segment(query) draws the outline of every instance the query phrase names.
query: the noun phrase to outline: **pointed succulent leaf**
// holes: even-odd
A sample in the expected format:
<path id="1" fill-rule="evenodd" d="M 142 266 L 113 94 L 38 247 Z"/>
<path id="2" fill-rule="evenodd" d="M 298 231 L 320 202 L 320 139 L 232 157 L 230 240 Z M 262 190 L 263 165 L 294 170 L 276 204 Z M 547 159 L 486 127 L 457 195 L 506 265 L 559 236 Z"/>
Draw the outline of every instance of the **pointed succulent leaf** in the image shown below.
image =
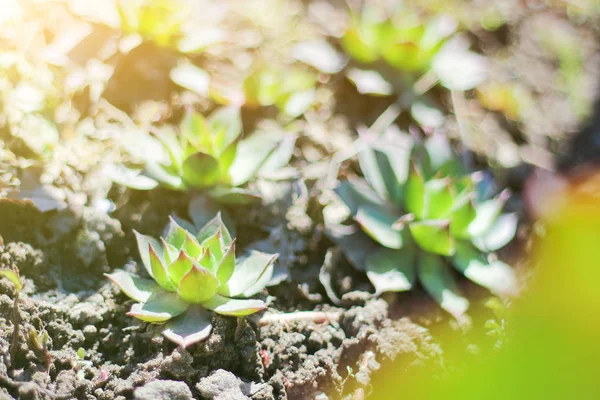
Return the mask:
<path id="1" fill-rule="evenodd" d="M 221 238 L 225 247 L 231 245 L 232 239 L 230 233 L 224 223 L 220 212 L 218 212 L 217 215 L 203 226 L 197 236 L 198 241 L 201 243 L 210 237 L 216 234 L 219 229 L 221 233 Z"/>
<path id="2" fill-rule="evenodd" d="M 335 190 L 336 193 L 342 200 L 350 210 L 351 214 L 355 217 L 360 206 L 366 204 L 381 206 L 385 205 L 384 201 L 375 193 L 365 181 L 358 179 L 348 179 L 340 184 Z"/>
<path id="3" fill-rule="evenodd" d="M 282 138 L 282 139 L 278 146 L 273 150 L 265 161 L 261 166 L 258 172 L 259 175 L 263 175 L 276 172 L 288 165 L 293 155 L 297 138 L 297 135 L 293 134 L 287 134 L 283 132 L 277 132 Z"/>
<path id="4" fill-rule="evenodd" d="M 457 318 L 463 315 L 469 306 L 469 302 L 461 293 L 455 281 L 452 271 L 443 261 L 439 256 L 427 253 L 422 253 L 419 259 L 419 262 L 417 267 L 419 279 L 424 288 L 440 305 L 444 309 Z"/>
<path id="5" fill-rule="evenodd" d="M 168 291 L 175 292 L 176 289 L 174 285 L 172 284 L 167 272 L 166 267 L 163 262 L 149 242 L 149 247 L 150 261 L 154 280 L 163 288 Z"/>
<path id="6" fill-rule="evenodd" d="M 359 161 L 362 172 L 381 198 L 388 199 L 396 204 L 400 205 L 402 198 L 402 190 L 408 176 L 408 172 L 410 149 L 405 148 L 391 143 L 384 146 L 368 146 L 359 153 Z"/>
<path id="7" fill-rule="evenodd" d="M 108 177 L 114 182 L 120 185 L 137 190 L 151 190 L 158 186 L 159 182 L 151 177 L 145 176 L 140 172 L 142 171 L 128 168 L 123 165 L 111 165 L 106 167 L 105 172 Z"/>
<path id="8" fill-rule="evenodd" d="M 178 287 L 181 280 L 192 268 L 193 264 L 193 260 L 188 256 L 184 250 L 182 250 L 176 259 L 168 265 L 167 270 L 171 282 Z"/>
<path id="9" fill-rule="evenodd" d="M 215 201 L 220 204 L 241 204 L 243 205 L 253 203 L 260 200 L 260 195 L 248 189 L 243 188 L 227 187 L 216 187 L 209 190 L 208 195 Z"/>
<path id="10" fill-rule="evenodd" d="M 216 277 L 207 269 L 194 262 L 192 268 L 179 282 L 178 292 L 181 299 L 189 303 L 198 304 L 205 302 L 215 294 L 219 286 L 219 283 Z"/>
<path id="11" fill-rule="evenodd" d="M 220 261 L 223 256 L 223 242 L 221 230 L 219 227 L 216 232 L 211 236 L 205 239 L 201 244 L 202 247 L 206 247 L 210 249 L 211 254 L 215 257 L 216 260 Z"/>
<path id="12" fill-rule="evenodd" d="M 236 157 L 229 169 L 229 173 L 232 186 L 239 186 L 249 181 L 257 172 L 276 148 L 282 139 L 281 135 L 274 135 L 273 132 L 255 132 L 247 138 L 240 141 L 238 145 Z"/>
<path id="13" fill-rule="evenodd" d="M 203 115 L 192 110 L 188 110 L 185 115 L 181 123 L 181 133 L 184 138 L 191 143 L 193 148 L 207 152 L 211 150 L 209 141 L 211 133 L 208 128 L 208 125 Z"/>
<path id="14" fill-rule="evenodd" d="M 186 239 L 188 232 L 177 223 L 173 217 L 169 217 L 169 224 L 167 233 L 165 241 L 179 250 L 181 249 Z"/>
<path id="15" fill-rule="evenodd" d="M 160 242 L 162 246 L 163 258 L 165 260 L 165 264 L 168 266 L 178 258 L 180 253 L 180 249 L 178 249 L 174 246 L 170 244 L 168 244 L 161 236 L 160 241 Z"/>
<path id="16" fill-rule="evenodd" d="M 185 250 L 189 257 L 193 259 L 197 259 L 201 256 L 203 249 L 194 236 L 193 236 L 188 232 L 186 232 L 186 238 L 184 244 L 183 242 L 182 250 Z"/>
<path id="17" fill-rule="evenodd" d="M 203 306 L 221 315 L 241 317 L 252 314 L 265 309 L 266 305 L 263 301 L 254 299 L 234 299 L 221 296 L 217 294 L 208 301 L 203 304 Z"/>
<path id="18" fill-rule="evenodd" d="M 0 277 L 4 277 L 10 280 L 15 287 L 16 291 L 18 292 L 23 288 L 23 284 L 21 283 L 19 275 L 14 271 L 9 269 L 0 269 Z"/>
<path id="19" fill-rule="evenodd" d="M 440 255 L 449 256 L 454 253 L 454 240 L 450 233 L 449 222 L 448 220 L 428 220 L 424 221 L 416 221 L 410 224 L 409 227 L 412 235 L 416 243 L 423 249 L 429 252 L 435 253 Z"/>
<path id="20" fill-rule="evenodd" d="M 278 255 L 274 255 L 272 259 L 273 261 L 269 263 L 255 283 L 243 292 L 240 297 L 244 297 L 246 298 L 251 297 L 263 291 L 267 285 L 274 281 L 273 280 L 275 265 Z"/>
<path id="21" fill-rule="evenodd" d="M 376 291 L 376 295 L 386 292 L 398 292 L 410 290 L 412 287 L 416 276 L 415 265 L 415 249 L 411 246 L 406 246 L 401 250 L 397 250 L 385 248 L 381 248 L 367 259 L 366 268 L 366 272 L 369 279 L 374 286 Z"/>
<path id="22" fill-rule="evenodd" d="M 218 160 L 209 154 L 198 152 L 189 156 L 183 163 L 183 180 L 190 186 L 198 188 L 204 188 L 212 186 L 218 183 L 221 177 Z"/>
<path id="23" fill-rule="evenodd" d="M 222 148 L 226 148 L 232 143 L 242 134 L 243 128 L 240 107 L 230 106 L 221 108 L 216 111 L 210 116 L 209 121 L 210 131 L 215 133 L 224 132 L 224 140 L 222 144 Z"/>
<path id="24" fill-rule="evenodd" d="M 162 185 L 175 190 L 183 189 L 183 181 L 178 172 L 171 166 L 166 166 L 154 161 L 148 161 L 144 168 L 144 174 L 147 178 L 156 183 L 155 188 L 159 183 Z M 136 182 L 138 187 L 128 186 L 140 190 L 139 186 L 140 182 Z M 151 186 L 150 181 L 147 186 Z M 143 178 L 143 175 L 139 176 Z M 151 190 L 154 187 L 150 187 Z"/>
<path id="25" fill-rule="evenodd" d="M 210 334 L 212 329 L 211 320 L 211 314 L 201 306 L 190 306 L 186 312 L 177 318 L 170 320 L 165 326 L 163 333 L 165 337 L 183 348 L 189 347 L 191 345 L 205 340 Z"/>
<path id="26" fill-rule="evenodd" d="M 152 132 L 158 139 L 162 143 L 170 158 L 173 167 L 176 171 L 180 172 L 183 160 L 183 150 L 174 132 L 167 130 L 156 130 Z"/>
<path id="27" fill-rule="evenodd" d="M 342 225 L 336 224 L 327 226 L 327 234 L 331 237 L 333 241 L 341 247 L 347 259 L 357 270 L 362 271 L 365 269 L 366 261 L 370 255 L 377 251 L 381 246 L 364 233 L 357 225 Z"/>
<path id="28" fill-rule="evenodd" d="M 516 233 L 518 221 L 518 216 L 514 213 L 506 214 L 500 215 L 490 229 L 482 236 L 473 239 L 473 243 L 481 250 L 486 252 L 495 251 L 505 246 L 513 239 Z"/>
<path id="29" fill-rule="evenodd" d="M 150 260 L 149 247 L 149 243 L 158 252 L 159 256 L 162 256 L 162 248 L 161 243 L 157 240 L 149 236 L 141 234 L 134 230 L 134 235 L 135 233 L 139 253 L 143 264 L 147 271 L 150 276 L 153 277 L 152 268 Z M 161 249 L 160 251 L 157 249 Z"/>
<path id="30" fill-rule="evenodd" d="M 415 215 L 416 219 L 422 219 L 424 214 L 425 198 L 425 184 L 421 174 L 411 162 L 409 176 L 407 180 L 404 196 L 405 196 L 405 206 L 407 211 Z"/>
<path id="31" fill-rule="evenodd" d="M 462 199 L 456 202 L 451 213 L 451 222 L 450 227 L 451 233 L 455 238 L 465 239 L 470 237 L 468 230 L 469 226 L 476 216 L 476 211 L 473 196 L 464 196 Z"/>
<path id="32" fill-rule="evenodd" d="M 509 266 L 501 261 L 497 260 L 491 262 L 468 242 L 465 241 L 456 243 L 456 253 L 452 258 L 452 262 L 457 269 L 465 276 L 472 281 L 487 288 L 495 294 L 506 296 L 514 295 L 517 290 L 517 280 L 513 269 Z"/>
<path id="33" fill-rule="evenodd" d="M 235 239 L 234 239 L 223 256 L 220 264 L 217 271 L 217 277 L 221 285 L 225 285 L 229 280 L 233 274 L 235 267 L 236 262 L 235 251 Z"/>
<path id="34" fill-rule="evenodd" d="M 116 284 L 123 293 L 132 299 L 142 303 L 148 301 L 153 291 L 157 290 L 159 286 L 155 281 L 137 276 L 121 270 L 117 270 L 111 274 L 105 274 L 105 276 L 111 280 L 115 284 Z"/>
<path id="35" fill-rule="evenodd" d="M 403 245 L 402 235 L 392 227 L 398 219 L 398 214 L 390 210 L 386 207 L 377 205 L 364 204 L 359 206 L 355 219 L 367 234 L 379 243 L 388 248 L 396 249 L 400 249 Z"/>
<path id="36" fill-rule="evenodd" d="M 474 220 L 469 224 L 468 231 L 471 236 L 475 238 L 484 234 L 489 231 L 500 214 L 503 207 L 510 195 L 508 191 L 506 190 L 493 199 L 483 202 L 476 207 L 476 215 Z"/>
<path id="37" fill-rule="evenodd" d="M 268 254 L 256 251 L 252 251 L 249 255 L 238 262 L 234 271 L 228 282 L 219 289 L 219 294 L 226 296 L 235 297 L 243 295 L 247 297 L 252 295 L 263 289 L 270 279 L 273 271 L 272 265 L 278 255 Z M 257 283 L 264 283 L 263 287 L 258 288 Z M 250 288 L 254 290 L 249 292 Z"/>
<path id="38" fill-rule="evenodd" d="M 128 315 L 139 319 L 146 322 L 157 323 L 164 322 L 181 314 L 190 306 L 178 297 L 176 293 L 167 292 L 163 290 L 159 290 L 152 293 L 147 302 L 143 303 L 137 303 L 132 306 Z"/>
<path id="39" fill-rule="evenodd" d="M 449 179 L 434 179 L 426 182 L 424 186 L 424 202 L 423 219 L 436 219 L 446 217 L 448 212 L 450 211 L 454 203 L 454 195 L 451 188 Z"/>

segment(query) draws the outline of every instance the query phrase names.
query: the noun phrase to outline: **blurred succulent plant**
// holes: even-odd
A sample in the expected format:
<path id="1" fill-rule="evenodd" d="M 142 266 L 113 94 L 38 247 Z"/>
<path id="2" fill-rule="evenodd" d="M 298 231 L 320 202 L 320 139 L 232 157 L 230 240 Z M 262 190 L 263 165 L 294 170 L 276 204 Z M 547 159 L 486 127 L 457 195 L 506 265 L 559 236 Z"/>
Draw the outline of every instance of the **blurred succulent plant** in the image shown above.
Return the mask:
<path id="1" fill-rule="evenodd" d="M 482 173 L 466 174 L 445 137 L 435 134 L 423 143 L 415 145 L 380 139 L 366 145 L 359 155 L 359 162 L 366 179 L 347 179 L 337 189 L 337 193 L 346 205 L 363 232 L 334 227 L 332 235 L 342 247 L 350 262 L 367 273 L 377 292 L 410 290 L 418 278 L 425 290 L 446 310 L 456 316 L 462 315 L 468 308 L 468 300 L 461 295 L 450 266 L 451 264 L 466 277 L 500 295 L 508 295 L 514 293 L 516 284 L 512 269 L 489 253 L 503 247 L 513 238 L 516 231 L 517 219 L 516 214 L 500 214 L 509 193 L 505 191 L 489 200 L 485 183 L 480 178 Z"/>
<path id="2" fill-rule="evenodd" d="M 186 347 L 207 338 L 212 328 L 209 310 L 224 315 L 241 317 L 263 310 L 266 306 L 263 301 L 249 298 L 262 290 L 270 280 L 273 270 L 273 263 L 277 255 L 255 252 L 240 261 L 235 260 L 235 243 L 219 214 L 194 236 L 171 219 L 166 237 L 159 240 L 135 232 L 142 261 L 148 273 L 155 281 L 122 271 L 107 275 L 126 295 L 139 302 L 133 305 L 128 315 L 150 323 L 165 323 L 164 336 L 181 346 Z"/>
<path id="3" fill-rule="evenodd" d="M 179 134 L 165 128 L 154 132 L 168 155 L 169 162 L 147 161 L 144 170 L 134 170 L 123 168 L 116 168 L 109 173 L 115 182 L 140 190 L 150 190 L 159 185 L 171 189 L 184 191 L 195 189 L 205 190 L 209 197 L 219 203 L 249 203 L 259 196 L 247 189 L 239 188 L 255 176 L 264 172 L 271 172 L 287 165 L 292 155 L 295 138 L 277 131 L 259 131 L 240 141 L 242 123 L 239 109 L 234 107 L 225 107 L 216 111 L 207 119 L 198 113 L 190 111 L 185 116 L 180 126 Z"/>
<path id="4" fill-rule="evenodd" d="M 275 106 L 286 115 L 292 118 L 295 118 L 301 115 L 314 103 L 316 94 L 315 86 L 317 82 L 317 78 L 315 74 L 301 69 L 287 68 L 282 69 L 272 68 L 258 68 L 245 79 L 244 84 L 245 104 L 248 106 Z"/>
<path id="5" fill-rule="evenodd" d="M 186 19 L 190 12 L 190 3 L 182 0 L 118 0 L 117 7 L 121 21 L 122 30 L 127 33 L 134 33 L 138 34 L 145 39 L 153 41 L 160 46 L 164 46 L 173 45 L 180 35 L 182 27 Z"/>
<path id="6" fill-rule="evenodd" d="M 425 18 L 414 9 L 406 5 L 397 5 L 394 10 L 379 11 L 376 7 L 366 7 L 362 13 L 351 15 L 349 26 L 341 39 L 341 45 L 350 56 L 361 64 L 371 64 L 381 60 L 403 73 L 401 77 L 404 83 L 412 85 L 422 75 L 432 71 L 431 77 L 426 80 L 429 87 L 438 81 L 445 87 L 452 90 L 467 90 L 476 87 L 485 77 L 485 59 L 468 50 L 468 43 L 458 37 L 453 37 L 458 23 L 449 15 Z M 368 79 L 381 79 L 374 75 Z M 349 76 L 350 80 L 355 81 L 356 77 Z M 362 81 L 368 78 L 362 76 Z"/>

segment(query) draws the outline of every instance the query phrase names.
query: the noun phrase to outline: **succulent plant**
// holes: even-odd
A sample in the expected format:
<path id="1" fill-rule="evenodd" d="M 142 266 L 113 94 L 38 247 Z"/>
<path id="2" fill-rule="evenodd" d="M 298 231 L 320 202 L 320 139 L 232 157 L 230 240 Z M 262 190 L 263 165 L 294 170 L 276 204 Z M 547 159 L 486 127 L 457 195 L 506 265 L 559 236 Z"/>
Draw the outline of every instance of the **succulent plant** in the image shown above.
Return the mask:
<path id="1" fill-rule="evenodd" d="M 183 191 L 193 189 L 205 190 L 209 197 L 219 203 L 249 203 L 258 197 L 255 193 L 240 187 L 252 178 L 266 170 L 271 171 L 285 166 L 291 159 L 295 138 L 277 131 L 259 131 L 241 140 L 242 124 L 239 107 L 225 107 L 216 111 L 207 119 L 197 112 L 189 111 L 180 125 L 179 134 L 166 128 L 154 132 L 168 155 L 169 160 L 162 162 L 148 160 L 143 171 L 124 168 L 111 170 L 111 177 L 115 182 L 140 190 L 148 190 L 160 185 L 171 189 Z"/>
<path id="2" fill-rule="evenodd" d="M 168 0 L 118 0 L 117 7 L 121 21 L 121 27 L 125 33 L 135 33 L 147 40 L 151 40 L 160 46 L 164 46 L 173 45 L 175 41 L 181 34 L 181 30 L 190 12 L 189 2 L 178 0 L 174 1 Z"/>
<path id="3" fill-rule="evenodd" d="M 266 306 L 263 301 L 248 298 L 263 290 L 273 274 L 273 263 L 277 256 L 254 251 L 242 260 L 236 260 L 235 243 L 219 214 L 209 222 L 194 236 L 171 219 L 166 236 L 158 240 L 135 232 L 142 262 L 153 281 L 124 271 L 118 271 L 107 276 L 128 296 L 138 302 L 132 306 L 128 315 L 150 323 L 166 323 L 163 332 L 164 336 L 181 346 L 185 347 L 207 338 L 212 328 L 209 309 L 222 315 L 241 317 L 263 310 Z"/>
<path id="4" fill-rule="evenodd" d="M 373 64 L 382 60 L 395 69 L 404 72 L 399 76 L 395 74 L 389 78 L 396 80 L 400 78 L 400 86 L 411 86 L 419 79 L 424 77 L 428 87 L 438 82 L 449 90 L 468 90 L 474 88 L 486 77 L 486 67 L 484 58 L 468 50 L 468 42 L 454 36 L 458 25 L 455 19 L 449 15 L 426 18 L 416 10 L 405 4 L 394 3 L 391 10 L 381 10 L 376 7 L 365 8 L 362 13 L 351 15 L 350 23 L 341 40 L 342 47 L 353 59 L 362 64 Z M 369 70 L 371 76 L 356 74 L 356 70 L 350 70 L 355 72 L 348 76 L 351 81 L 371 81 L 373 85 L 382 79 Z M 382 94 L 390 90 L 385 89 Z"/>
<path id="5" fill-rule="evenodd" d="M 446 310 L 456 316 L 462 315 L 468 308 L 468 300 L 461 295 L 450 265 L 466 277 L 500 295 L 513 294 L 516 284 L 512 269 L 491 253 L 507 244 L 516 233 L 517 219 L 516 214 L 501 214 L 502 209 L 508 197 L 508 192 L 504 191 L 492 198 L 488 198 L 485 181 L 481 180 L 482 173 L 466 174 L 445 137 L 436 134 L 421 144 L 400 143 L 396 140 L 380 139 L 367 143 L 359 155 L 359 163 L 366 179 L 347 179 L 337 189 L 337 193 L 348 208 L 361 230 L 355 230 L 356 226 L 346 227 L 334 226 L 329 230 L 345 252 L 350 262 L 367 273 L 377 292 L 410 290 L 418 279 L 426 291 Z"/>

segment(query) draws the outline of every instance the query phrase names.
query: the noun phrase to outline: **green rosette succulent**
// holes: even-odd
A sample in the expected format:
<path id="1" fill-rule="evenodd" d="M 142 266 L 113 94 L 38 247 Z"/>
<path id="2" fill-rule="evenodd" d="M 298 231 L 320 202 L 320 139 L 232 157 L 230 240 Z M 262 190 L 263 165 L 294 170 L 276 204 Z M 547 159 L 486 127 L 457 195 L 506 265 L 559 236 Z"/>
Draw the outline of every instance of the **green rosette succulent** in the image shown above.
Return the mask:
<path id="1" fill-rule="evenodd" d="M 400 144 L 394 141 L 378 140 L 367 144 L 359 155 L 359 164 L 366 179 L 348 179 L 335 190 L 348 208 L 357 225 L 350 226 L 336 225 L 330 226 L 330 234 L 341 246 L 350 262 L 365 272 L 378 293 L 390 291 L 396 292 L 410 290 L 418 280 L 426 291 L 446 310 L 458 317 L 466 311 L 469 303 L 459 290 L 452 267 L 467 278 L 499 295 L 510 295 L 516 291 L 516 280 L 512 269 L 492 253 L 506 245 L 515 235 L 518 217 L 514 214 L 503 214 L 502 209 L 509 195 L 506 190 L 494 197 L 487 196 L 481 173 L 466 174 L 448 142 L 442 135 L 434 135 L 421 144 Z"/>
<path id="2" fill-rule="evenodd" d="M 260 174 L 274 171 L 287 165 L 292 155 L 296 136 L 283 134 L 278 131 L 261 131 L 255 132 L 247 138 L 242 139 L 242 122 L 239 107 L 225 107 L 215 111 L 208 119 L 194 111 L 187 112 L 179 127 L 178 132 L 165 128 L 153 131 L 169 158 L 163 162 L 148 160 L 142 170 L 123 168 L 116 168 L 110 171 L 111 178 L 117 183 L 139 190 L 149 190 L 159 186 L 178 191 L 202 190 L 212 199 L 221 204 L 246 204 L 258 198 L 257 194 L 241 186 Z"/>
<path id="3" fill-rule="evenodd" d="M 254 251 L 241 260 L 236 260 L 234 242 L 219 214 L 209 222 L 194 236 L 171 219 L 166 237 L 159 240 L 135 232 L 141 259 L 152 280 L 122 271 L 107 275 L 126 295 L 136 301 L 128 314 L 145 322 L 164 324 L 163 335 L 184 348 L 207 338 L 212 329 L 209 309 L 221 315 L 241 317 L 263 310 L 266 306 L 263 301 L 248 298 L 263 290 L 271 278 L 273 271 L 273 263 L 277 256 Z"/>

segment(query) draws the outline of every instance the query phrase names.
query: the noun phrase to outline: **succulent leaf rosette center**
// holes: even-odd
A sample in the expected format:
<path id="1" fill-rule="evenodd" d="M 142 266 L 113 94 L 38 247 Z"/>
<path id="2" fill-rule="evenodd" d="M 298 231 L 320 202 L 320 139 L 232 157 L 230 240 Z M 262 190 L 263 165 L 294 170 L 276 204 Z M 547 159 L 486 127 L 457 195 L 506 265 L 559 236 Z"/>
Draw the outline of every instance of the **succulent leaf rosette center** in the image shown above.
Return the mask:
<path id="1" fill-rule="evenodd" d="M 271 278 L 273 270 L 273 263 L 277 256 L 254 251 L 240 261 L 236 260 L 235 243 L 219 214 L 202 228 L 197 235 L 193 235 L 171 218 L 166 237 L 159 240 L 135 232 L 141 259 L 152 280 L 122 271 L 107 275 L 126 295 L 139 302 L 133 305 L 128 315 L 150 323 L 166 323 L 163 335 L 183 347 L 205 339 L 211 332 L 210 310 L 223 315 L 241 317 L 262 310 L 266 307 L 264 301 L 248 298 L 262 291 Z"/>

